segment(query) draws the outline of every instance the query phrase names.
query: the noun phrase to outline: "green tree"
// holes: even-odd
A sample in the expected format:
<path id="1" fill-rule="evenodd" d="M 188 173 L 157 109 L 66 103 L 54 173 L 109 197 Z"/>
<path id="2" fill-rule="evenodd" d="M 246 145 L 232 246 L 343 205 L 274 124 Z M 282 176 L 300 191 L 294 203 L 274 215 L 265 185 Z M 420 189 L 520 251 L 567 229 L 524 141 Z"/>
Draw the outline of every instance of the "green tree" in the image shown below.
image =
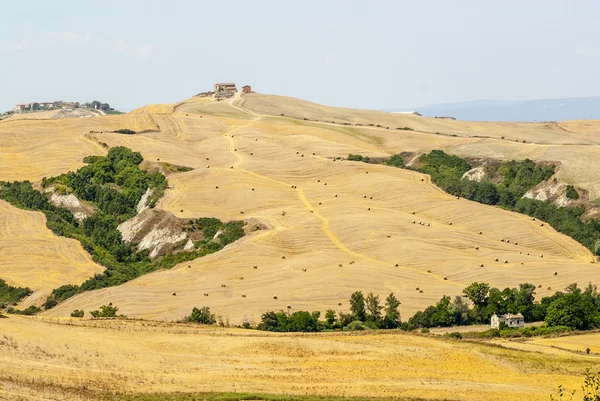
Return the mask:
<path id="1" fill-rule="evenodd" d="M 401 302 L 395 297 L 394 293 L 390 293 L 386 298 L 385 303 L 385 313 L 383 321 L 383 327 L 390 329 L 399 327 L 401 323 L 401 317 L 399 309 Z"/>
<path id="2" fill-rule="evenodd" d="M 551 303 L 548 308 L 545 320 L 548 326 L 565 326 L 580 330 L 584 330 L 598 327 L 600 324 L 600 313 L 592 298 L 584 294 L 578 289 L 568 293 Z"/>
<path id="3" fill-rule="evenodd" d="M 475 307 L 483 308 L 487 306 L 490 287 L 488 283 L 482 283 L 474 282 L 463 289 L 463 295 L 469 299 Z"/>
<path id="4" fill-rule="evenodd" d="M 381 324 L 382 316 L 381 312 L 383 308 L 380 304 L 379 295 L 374 295 L 372 292 L 367 295 L 366 302 L 366 308 L 368 312 L 367 321 L 375 323 L 378 327 Z"/>
<path id="5" fill-rule="evenodd" d="M 336 323 L 336 313 L 333 309 L 328 309 L 325 314 L 325 326 L 330 329 L 334 327 Z"/>
<path id="6" fill-rule="evenodd" d="M 208 325 L 216 323 L 215 315 L 211 313 L 209 307 L 204 307 L 200 308 L 194 307 L 191 314 L 183 319 L 186 322 L 193 323 L 206 324 Z"/>
<path id="7" fill-rule="evenodd" d="M 351 295 L 350 302 L 350 310 L 353 317 L 353 320 L 357 320 L 363 322 L 366 320 L 365 300 L 362 292 L 356 291 Z"/>

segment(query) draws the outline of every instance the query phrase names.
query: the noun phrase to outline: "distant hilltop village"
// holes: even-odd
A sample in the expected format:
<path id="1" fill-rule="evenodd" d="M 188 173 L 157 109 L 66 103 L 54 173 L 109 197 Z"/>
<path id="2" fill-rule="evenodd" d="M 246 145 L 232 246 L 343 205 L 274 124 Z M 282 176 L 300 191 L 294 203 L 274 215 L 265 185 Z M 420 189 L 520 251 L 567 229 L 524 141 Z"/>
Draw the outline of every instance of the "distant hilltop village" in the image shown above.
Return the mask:
<path id="1" fill-rule="evenodd" d="M 37 102 L 18 104 L 7 113 L 16 114 L 40 111 L 62 109 L 72 109 L 81 108 L 98 110 L 107 113 L 119 113 L 107 103 L 99 102 L 101 101 L 94 100 L 94 101 L 85 103 L 75 102 L 56 101 L 44 102 Z"/>
<path id="2" fill-rule="evenodd" d="M 236 84 L 234 83 L 215 83 L 214 86 L 214 91 L 203 92 L 196 95 L 202 97 L 214 96 L 218 100 L 229 98 L 233 97 L 237 91 Z M 251 85 L 246 85 L 242 87 L 242 93 L 252 93 Z"/>

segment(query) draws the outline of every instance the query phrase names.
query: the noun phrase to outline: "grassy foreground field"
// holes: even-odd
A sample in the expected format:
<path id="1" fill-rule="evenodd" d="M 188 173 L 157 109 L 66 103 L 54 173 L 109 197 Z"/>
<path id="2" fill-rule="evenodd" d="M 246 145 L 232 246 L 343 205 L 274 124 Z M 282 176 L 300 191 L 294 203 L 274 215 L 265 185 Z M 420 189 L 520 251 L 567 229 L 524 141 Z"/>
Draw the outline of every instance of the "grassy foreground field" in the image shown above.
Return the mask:
<path id="1" fill-rule="evenodd" d="M 122 394 L 180 392 L 222 392 L 283 394 L 440 400 L 546 400 L 559 383 L 572 388 L 579 387 L 584 369 L 598 367 L 599 355 L 583 355 L 537 347 L 535 352 L 505 348 L 503 343 L 494 345 L 456 341 L 391 332 L 369 333 L 326 333 L 310 335 L 285 335 L 244 330 L 142 321 L 86 321 L 15 317 L 1 320 L 2 334 L 0 341 L 0 399 L 19 399 L 18 394 L 39 399 L 85 400 L 98 398 L 98 394 L 116 392 Z"/>

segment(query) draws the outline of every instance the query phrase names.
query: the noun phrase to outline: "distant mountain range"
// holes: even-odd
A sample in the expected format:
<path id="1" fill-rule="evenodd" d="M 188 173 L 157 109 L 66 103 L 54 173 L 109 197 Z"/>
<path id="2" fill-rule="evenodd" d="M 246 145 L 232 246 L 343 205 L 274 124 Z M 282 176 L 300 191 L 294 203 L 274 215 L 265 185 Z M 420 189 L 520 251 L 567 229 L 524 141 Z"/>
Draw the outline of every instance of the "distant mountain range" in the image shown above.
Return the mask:
<path id="1" fill-rule="evenodd" d="M 504 121 L 508 122 L 543 121 L 557 121 L 587 119 L 600 119 L 600 97 L 589 97 L 585 98 L 542 99 L 519 101 L 491 100 L 479 100 L 464 102 L 437 104 L 427 106 L 388 110 L 384 111 L 410 111 L 415 110 L 424 116 L 431 117 L 449 116 L 459 120 L 482 121 Z"/>

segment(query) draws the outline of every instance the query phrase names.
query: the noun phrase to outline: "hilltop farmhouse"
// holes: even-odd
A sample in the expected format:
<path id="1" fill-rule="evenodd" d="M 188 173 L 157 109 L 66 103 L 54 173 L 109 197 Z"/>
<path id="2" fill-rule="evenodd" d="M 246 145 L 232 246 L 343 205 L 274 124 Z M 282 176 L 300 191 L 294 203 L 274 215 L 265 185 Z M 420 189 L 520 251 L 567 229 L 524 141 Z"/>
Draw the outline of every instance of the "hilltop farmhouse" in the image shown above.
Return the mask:
<path id="1" fill-rule="evenodd" d="M 235 83 L 218 83 L 214 84 L 214 97 L 219 99 L 224 98 L 229 98 L 234 96 L 237 91 L 237 89 Z"/>

